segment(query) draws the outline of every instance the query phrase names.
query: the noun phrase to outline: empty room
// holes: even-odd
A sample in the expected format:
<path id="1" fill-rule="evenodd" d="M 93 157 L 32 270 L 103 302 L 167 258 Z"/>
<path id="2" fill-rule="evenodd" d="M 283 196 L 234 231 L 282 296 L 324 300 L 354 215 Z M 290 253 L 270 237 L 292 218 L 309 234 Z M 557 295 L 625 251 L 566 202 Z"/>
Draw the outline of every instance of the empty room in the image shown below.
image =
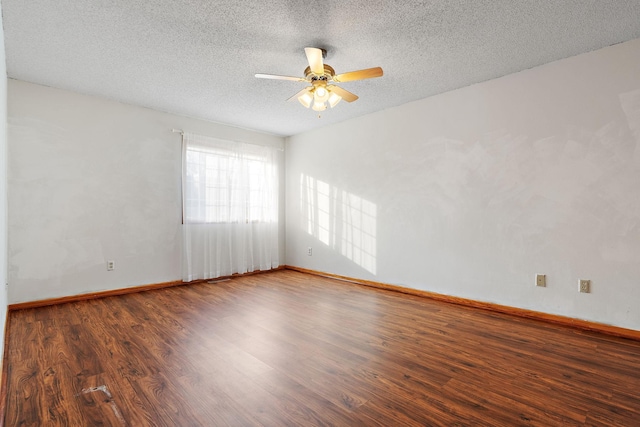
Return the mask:
<path id="1" fill-rule="evenodd" d="M 333 1 L 310 3 L 286 1 L 0 0 L 0 168 L 0 340 L 1 344 L 0 426 L 640 426 L 640 0 L 522 1 Z"/>

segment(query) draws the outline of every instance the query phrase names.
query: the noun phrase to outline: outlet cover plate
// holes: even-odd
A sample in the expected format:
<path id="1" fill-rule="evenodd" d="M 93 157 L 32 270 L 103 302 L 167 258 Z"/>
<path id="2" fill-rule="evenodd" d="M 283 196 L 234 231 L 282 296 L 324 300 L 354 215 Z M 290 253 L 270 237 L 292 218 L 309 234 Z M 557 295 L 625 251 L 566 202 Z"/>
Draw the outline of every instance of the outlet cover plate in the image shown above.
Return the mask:
<path id="1" fill-rule="evenodd" d="M 584 293 L 590 293 L 590 280 L 582 279 L 580 279 L 579 282 L 579 292 Z"/>
<path id="2" fill-rule="evenodd" d="M 536 277 L 536 286 L 541 287 L 546 287 L 546 275 L 541 274 L 537 274 Z"/>

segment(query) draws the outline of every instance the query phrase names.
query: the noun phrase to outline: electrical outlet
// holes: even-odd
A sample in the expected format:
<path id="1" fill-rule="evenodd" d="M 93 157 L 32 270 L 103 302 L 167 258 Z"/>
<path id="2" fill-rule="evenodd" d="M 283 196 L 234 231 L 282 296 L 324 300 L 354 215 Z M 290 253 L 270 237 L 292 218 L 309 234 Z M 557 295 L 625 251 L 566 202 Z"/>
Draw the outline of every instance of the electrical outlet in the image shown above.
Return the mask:
<path id="1" fill-rule="evenodd" d="M 536 286 L 541 287 L 546 287 L 546 276 L 542 274 L 537 274 L 536 277 Z"/>
<path id="2" fill-rule="evenodd" d="M 108 262 L 107 260 L 107 271 L 113 271 L 115 268 L 115 262 L 113 260 L 109 260 Z"/>
<path id="3" fill-rule="evenodd" d="M 579 292 L 584 293 L 590 293 L 590 280 L 580 279 L 579 282 Z"/>
<path id="4" fill-rule="evenodd" d="M 307 254 L 308 256 L 312 256 L 312 247 L 308 247 Z"/>

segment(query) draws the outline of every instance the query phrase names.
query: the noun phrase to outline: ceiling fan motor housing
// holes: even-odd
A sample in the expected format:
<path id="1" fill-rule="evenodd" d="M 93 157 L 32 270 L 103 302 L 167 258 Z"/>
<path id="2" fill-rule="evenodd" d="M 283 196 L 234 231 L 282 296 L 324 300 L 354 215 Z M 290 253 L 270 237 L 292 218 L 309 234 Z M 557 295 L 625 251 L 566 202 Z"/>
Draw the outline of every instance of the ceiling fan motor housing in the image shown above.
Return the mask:
<path id="1" fill-rule="evenodd" d="M 327 80 L 332 79 L 335 74 L 335 70 L 331 66 L 327 64 L 323 64 L 324 68 L 324 75 L 318 75 L 313 72 L 310 67 L 307 67 L 304 72 L 306 78 L 311 81 L 318 80 Z"/>

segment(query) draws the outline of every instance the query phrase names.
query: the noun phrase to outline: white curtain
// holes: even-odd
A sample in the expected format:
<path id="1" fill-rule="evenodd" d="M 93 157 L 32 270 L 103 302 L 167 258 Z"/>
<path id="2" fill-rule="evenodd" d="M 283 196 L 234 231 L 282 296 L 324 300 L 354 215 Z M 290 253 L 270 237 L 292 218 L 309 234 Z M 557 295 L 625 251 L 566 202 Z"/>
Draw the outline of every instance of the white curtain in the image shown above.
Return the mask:
<path id="1" fill-rule="evenodd" d="M 232 274 L 271 269 L 279 265 L 278 244 L 278 152 L 275 148 L 216 139 L 187 133 L 183 133 L 183 281 L 213 278 Z"/>

